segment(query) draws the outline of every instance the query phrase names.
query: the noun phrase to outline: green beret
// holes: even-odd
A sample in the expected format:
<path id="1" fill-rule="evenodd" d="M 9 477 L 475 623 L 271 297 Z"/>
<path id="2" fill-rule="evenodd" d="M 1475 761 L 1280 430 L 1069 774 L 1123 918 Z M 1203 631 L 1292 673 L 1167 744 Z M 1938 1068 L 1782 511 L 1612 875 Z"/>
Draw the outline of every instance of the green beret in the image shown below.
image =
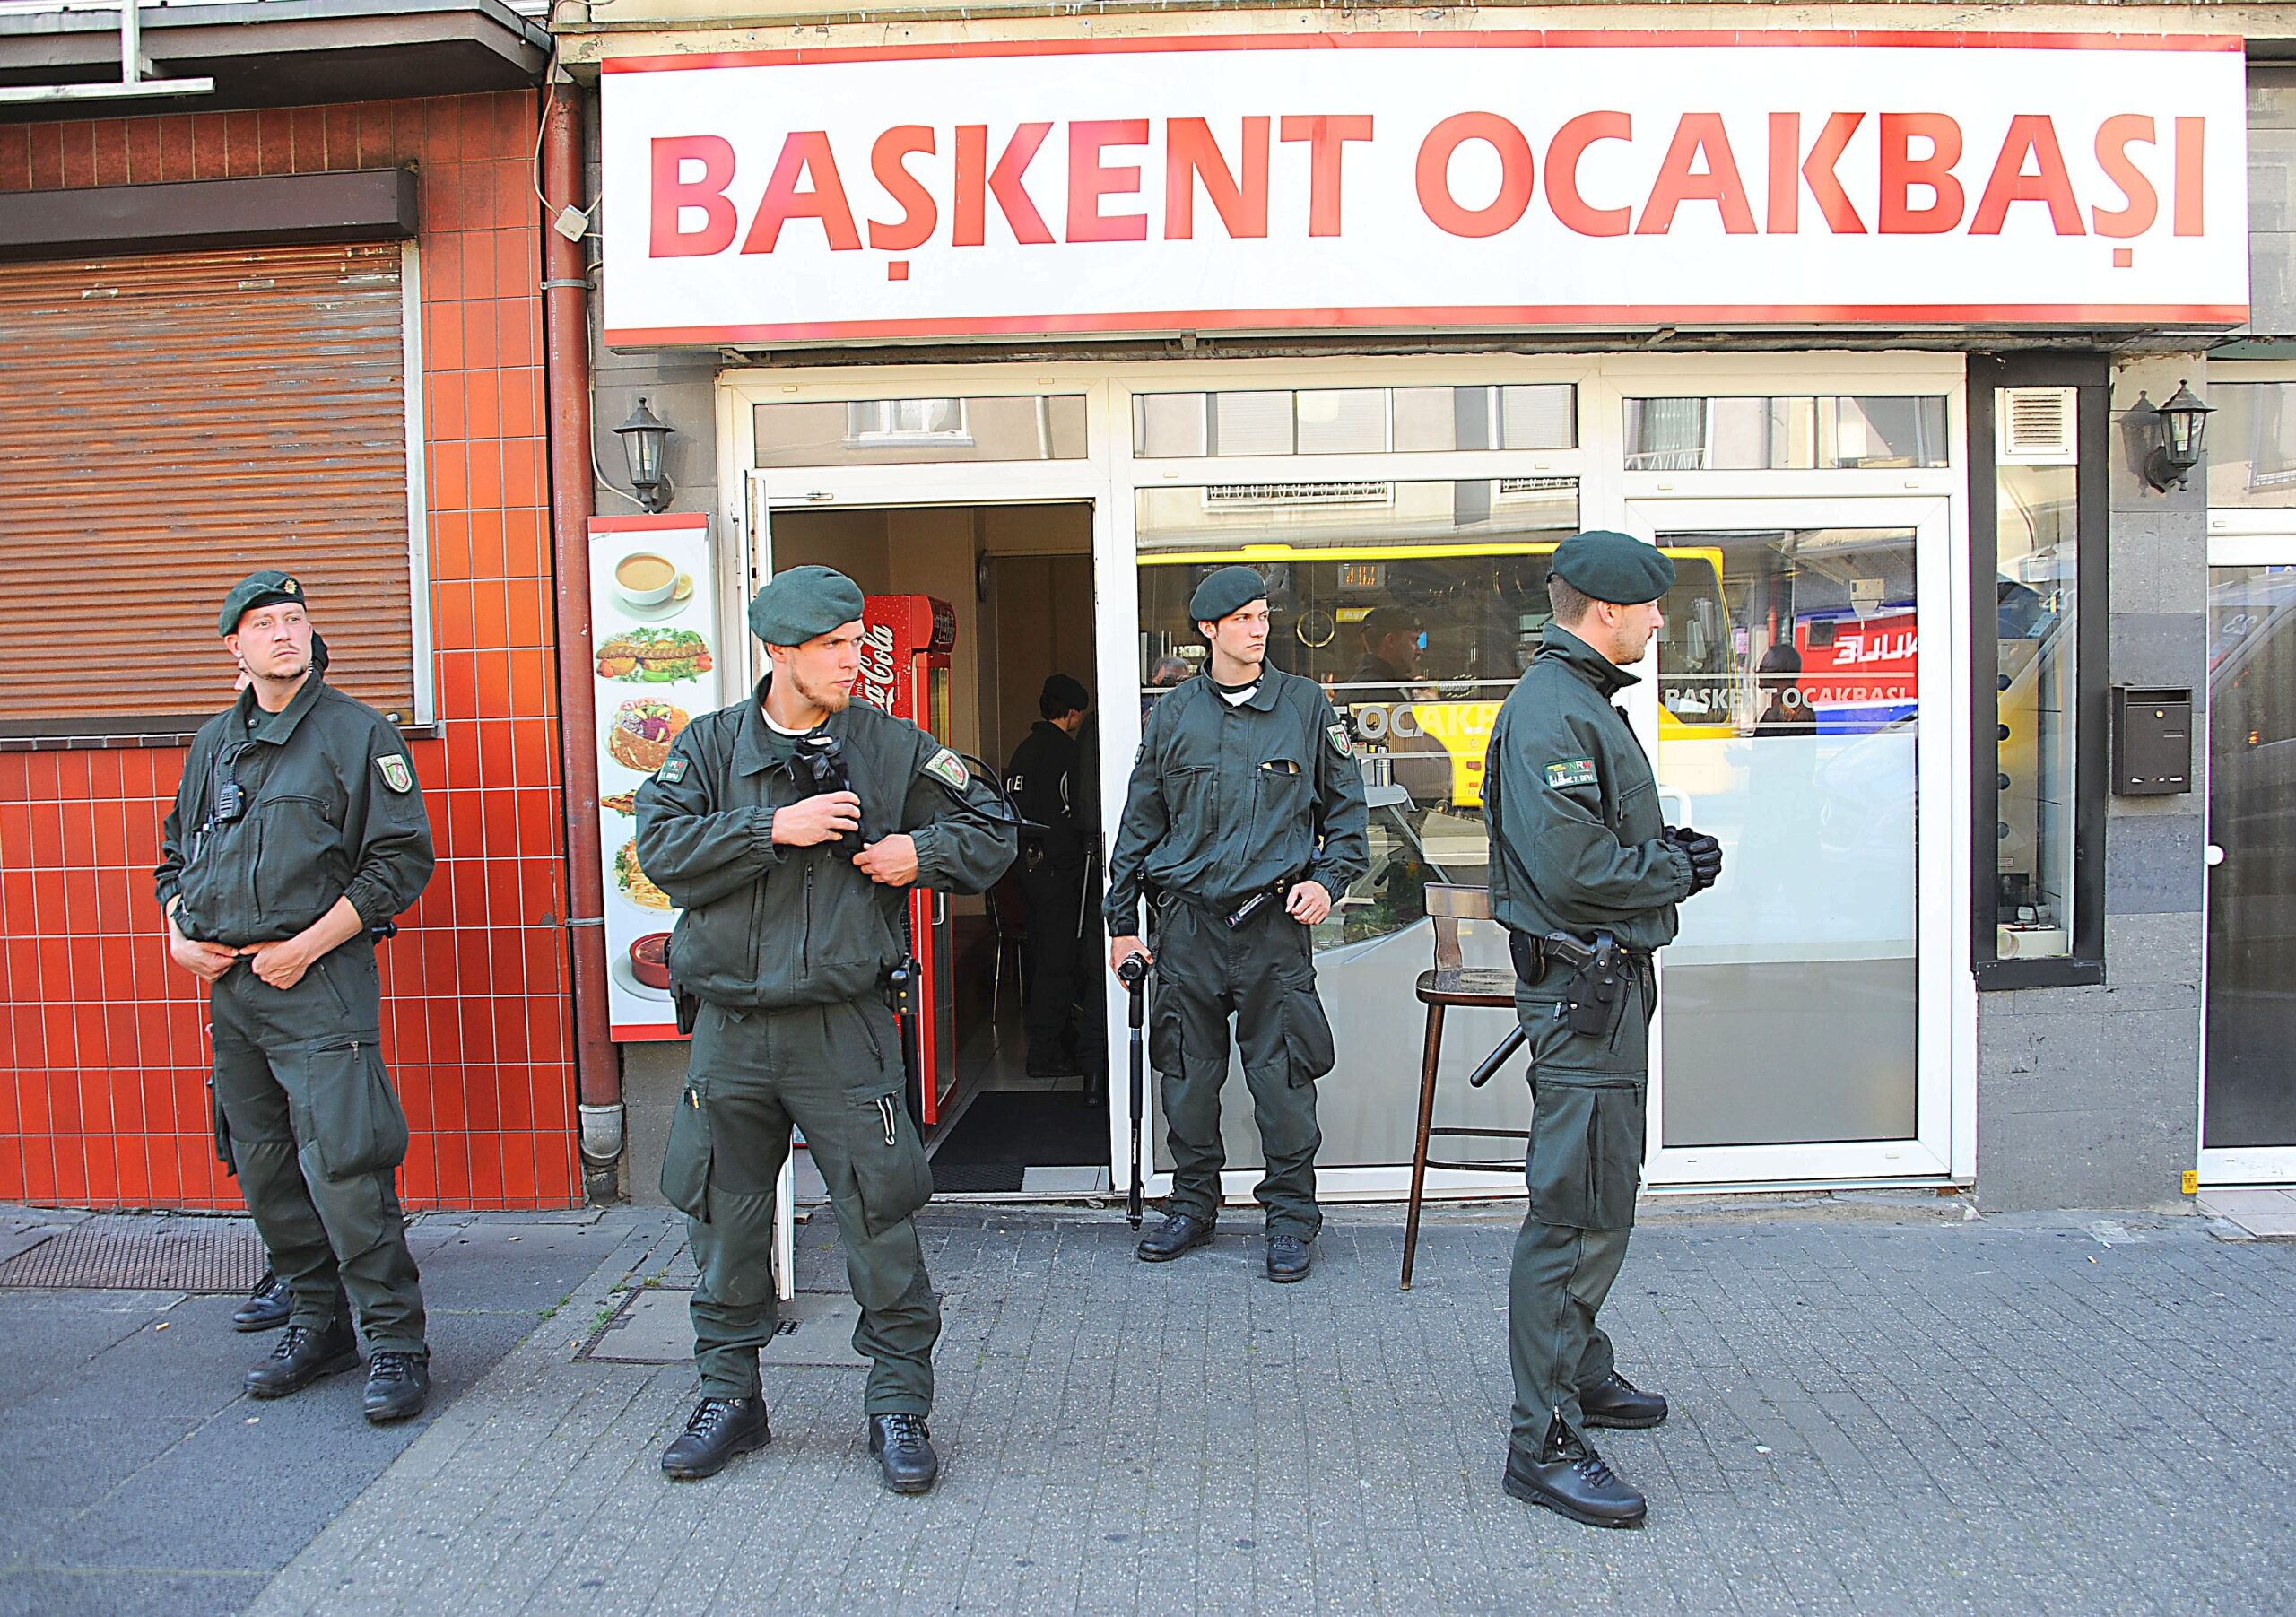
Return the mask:
<path id="1" fill-rule="evenodd" d="M 280 602 L 307 604 L 301 583 L 294 577 L 281 570 L 265 569 L 256 571 L 236 584 L 228 594 L 219 614 L 219 634 L 227 637 L 235 632 L 243 615 L 257 607 Z"/>
<path id="2" fill-rule="evenodd" d="M 1593 599 L 1616 604 L 1639 604 L 1661 600 L 1674 586 L 1676 572 L 1673 561 L 1654 545 L 1616 531 L 1598 530 L 1579 533 L 1562 542 L 1554 552 L 1550 566 L 1551 574 Z"/>
<path id="3" fill-rule="evenodd" d="M 1247 566 L 1239 564 L 1222 567 L 1206 577 L 1196 587 L 1188 604 L 1191 622 L 1216 622 L 1267 596 L 1267 585 L 1260 573 Z"/>
<path id="4" fill-rule="evenodd" d="M 865 598 L 859 587 L 844 575 L 827 566 L 805 565 L 780 571 L 759 590 L 749 607 L 748 619 L 754 636 L 769 646 L 796 647 L 864 617 Z"/>

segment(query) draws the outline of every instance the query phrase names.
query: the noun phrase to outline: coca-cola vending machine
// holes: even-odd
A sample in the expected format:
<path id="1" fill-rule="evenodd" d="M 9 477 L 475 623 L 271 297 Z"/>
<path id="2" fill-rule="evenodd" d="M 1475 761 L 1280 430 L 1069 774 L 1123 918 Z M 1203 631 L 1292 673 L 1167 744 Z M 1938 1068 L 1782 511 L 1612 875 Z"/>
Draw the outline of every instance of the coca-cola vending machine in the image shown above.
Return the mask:
<path id="1" fill-rule="evenodd" d="M 944 601 L 923 595 L 867 596 L 865 605 L 865 636 L 855 693 L 860 699 L 918 725 L 949 745 L 949 668 L 957 630 L 954 610 Z M 913 1078 L 924 1125 L 936 1124 L 957 1078 L 952 939 L 947 894 L 920 887 L 912 891 L 908 905 L 911 947 L 919 966 L 910 1039 L 917 1060 Z"/>

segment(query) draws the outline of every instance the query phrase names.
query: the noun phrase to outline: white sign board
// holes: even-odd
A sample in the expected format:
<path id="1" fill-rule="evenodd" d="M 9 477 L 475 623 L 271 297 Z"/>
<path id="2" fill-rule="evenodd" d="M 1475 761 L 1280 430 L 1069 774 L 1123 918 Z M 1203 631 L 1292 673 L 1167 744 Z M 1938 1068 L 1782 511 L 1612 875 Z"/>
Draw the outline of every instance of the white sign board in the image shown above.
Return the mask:
<path id="1" fill-rule="evenodd" d="M 1256 330 L 1665 326 L 2238 325 L 2248 315 L 2244 57 L 2238 39 L 2024 34 L 1547 33 L 1392 35 L 1369 33 L 989 42 L 608 60 L 603 81 L 607 340 L 617 346 Z"/>
<path id="2" fill-rule="evenodd" d="M 635 790 L 663 767 L 674 739 L 689 723 L 720 706 L 715 577 L 706 514 L 593 518 L 590 526 L 592 616 L 605 943 L 613 1038 L 622 1041 L 677 1038 L 667 971 L 666 943 L 677 914 L 667 897 L 647 879 L 636 856 Z"/>

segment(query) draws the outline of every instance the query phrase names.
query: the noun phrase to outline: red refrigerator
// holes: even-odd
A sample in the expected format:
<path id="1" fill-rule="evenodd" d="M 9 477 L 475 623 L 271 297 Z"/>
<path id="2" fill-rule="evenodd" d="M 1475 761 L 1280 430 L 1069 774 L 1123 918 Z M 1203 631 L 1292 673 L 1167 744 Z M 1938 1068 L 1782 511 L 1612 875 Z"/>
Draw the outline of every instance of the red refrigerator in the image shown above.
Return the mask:
<path id="1" fill-rule="evenodd" d="M 955 613 L 949 604 L 924 595 L 867 596 L 860 674 L 854 690 L 857 698 L 918 725 L 949 745 L 949 668 L 956 634 Z M 947 894 L 920 887 L 909 894 L 909 912 L 913 950 L 919 965 L 912 1035 L 918 1062 L 914 1078 L 923 1124 L 935 1125 L 956 1082 L 953 948 Z"/>

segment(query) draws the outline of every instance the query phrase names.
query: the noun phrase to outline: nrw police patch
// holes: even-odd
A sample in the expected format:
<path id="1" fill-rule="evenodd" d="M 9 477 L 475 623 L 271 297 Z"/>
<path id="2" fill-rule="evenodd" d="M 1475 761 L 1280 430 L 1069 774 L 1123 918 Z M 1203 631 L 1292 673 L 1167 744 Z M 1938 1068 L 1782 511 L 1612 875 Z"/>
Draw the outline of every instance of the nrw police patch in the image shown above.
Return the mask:
<path id="1" fill-rule="evenodd" d="M 952 750 L 944 747 L 924 763 L 924 770 L 954 790 L 961 792 L 969 787 L 970 781 L 970 774 L 964 764 Z"/>
<path id="2" fill-rule="evenodd" d="M 683 755 L 674 754 L 665 761 L 659 771 L 660 778 L 666 785 L 676 785 L 683 781 L 688 772 L 689 760 Z"/>
<path id="3" fill-rule="evenodd" d="M 1596 784 L 1597 777 L 1593 759 L 1578 759 L 1555 761 L 1545 766 L 1544 775 L 1549 788 L 1561 789 Z"/>
<path id="4" fill-rule="evenodd" d="M 413 785 L 413 777 L 406 759 L 401 754 L 390 754 L 377 758 L 374 761 L 387 787 L 395 793 L 403 795 L 412 791 Z"/>
<path id="5" fill-rule="evenodd" d="M 1326 727 L 1326 734 L 1335 752 L 1343 758 L 1352 757 L 1352 744 L 1345 727 L 1339 724 L 1334 724 Z"/>

